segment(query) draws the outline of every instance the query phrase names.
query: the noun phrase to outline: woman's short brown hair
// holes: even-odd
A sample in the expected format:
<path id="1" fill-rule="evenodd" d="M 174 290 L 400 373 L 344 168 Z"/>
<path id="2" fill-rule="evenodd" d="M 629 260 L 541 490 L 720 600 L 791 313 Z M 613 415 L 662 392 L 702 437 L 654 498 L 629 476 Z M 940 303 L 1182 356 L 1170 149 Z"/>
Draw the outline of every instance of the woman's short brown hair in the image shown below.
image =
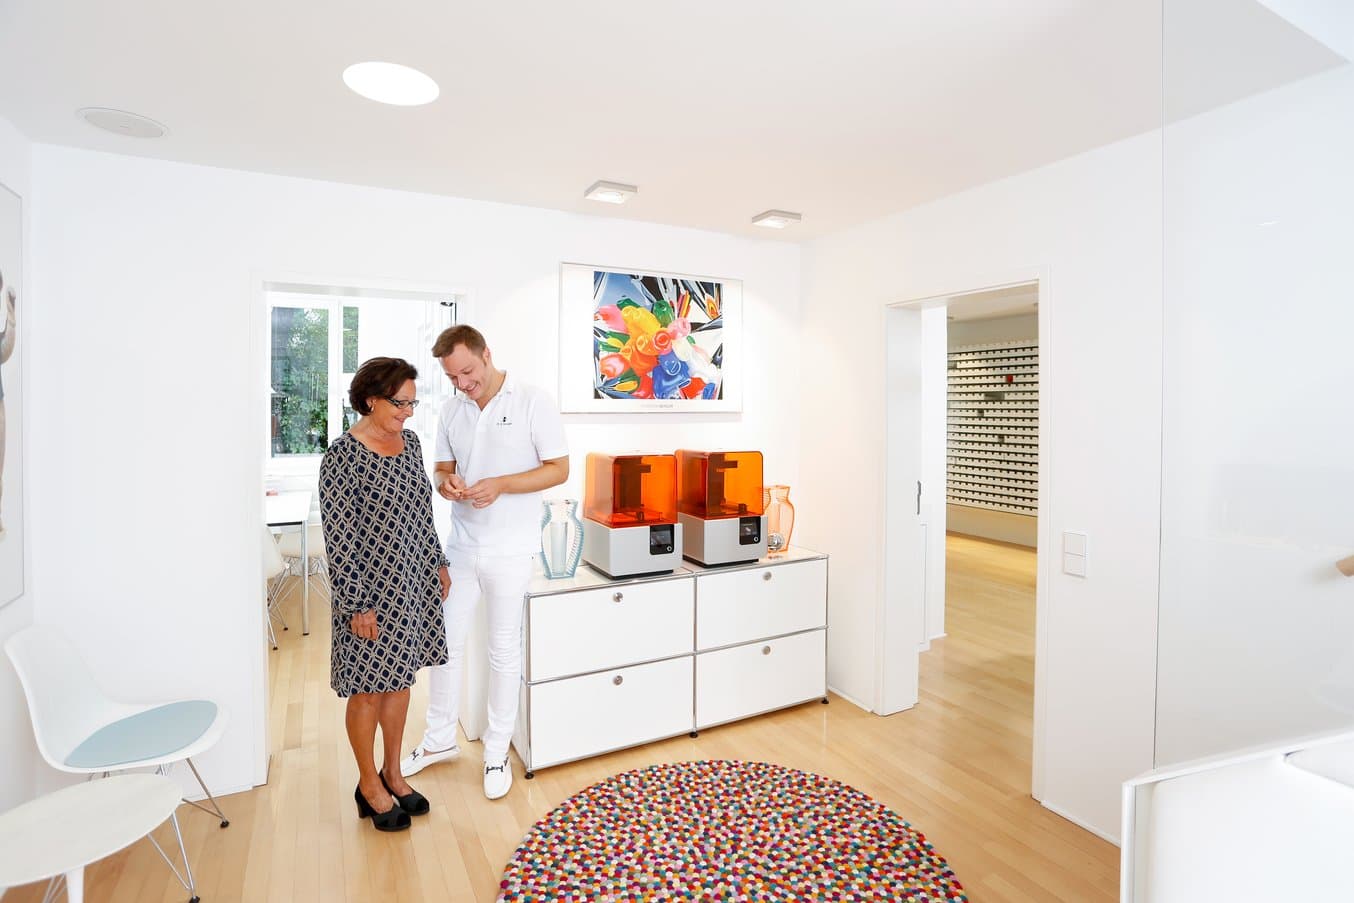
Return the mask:
<path id="1" fill-rule="evenodd" d="M 473 354 L 482 355 L 487 346 L 483 335 L 475 328 L 465 324 L 461 324 L 444 329 L 436 340 L 432 350 L 432 355 L 439 359 L 452 354 L 457 345 L 463 345 Z"/>
<path id="2" fill-rule="evenodd" d="M 399 391 L 406 381 L 417 379 L 418 373 L 415 367 L 403 359 L 387 357 L 375 357 L 362 363 L 352 379 L 349 391 L 349 401 L 352 408 L 364 416 L 371 414 L 371 408 L 367 401 L 371 398 L 389 398 Z"/>

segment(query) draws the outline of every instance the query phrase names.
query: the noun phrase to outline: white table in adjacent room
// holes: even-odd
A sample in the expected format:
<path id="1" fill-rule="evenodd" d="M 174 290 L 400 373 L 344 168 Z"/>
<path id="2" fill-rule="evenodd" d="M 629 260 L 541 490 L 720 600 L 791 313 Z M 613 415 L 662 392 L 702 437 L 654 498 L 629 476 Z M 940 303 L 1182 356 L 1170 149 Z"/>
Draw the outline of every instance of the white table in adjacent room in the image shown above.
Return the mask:
<path id="1" fill-rule="evenodd" d="M 309 593 L 308 533 L 307 525 L 310 512 L 312 492 L 306 490 L 281 492 L 276 495 L 265 495 L 265 521 L 269 527 L 288 528 L 295 527 L 301 531 L 302 626 L 304 635 L 309 635 L 309 613 L 308 609 Z"/>
<path id="2" fill-rule="evenodd" d="M 0 815 L 0 895 L 8 888 L 65 875 L 67 899 L 74 903 L 84 900 L 84 868 L 141 839 L 173 816 L 180 802 L 181 788 L 171 779 L 161 775 L 137 773 L 78 783 L 19 806 Z M 56 885 L 50 885 L 45 900 L 55 899 Z M 192 882 L 191 871 L 184 860 L 189 886 Z"/>

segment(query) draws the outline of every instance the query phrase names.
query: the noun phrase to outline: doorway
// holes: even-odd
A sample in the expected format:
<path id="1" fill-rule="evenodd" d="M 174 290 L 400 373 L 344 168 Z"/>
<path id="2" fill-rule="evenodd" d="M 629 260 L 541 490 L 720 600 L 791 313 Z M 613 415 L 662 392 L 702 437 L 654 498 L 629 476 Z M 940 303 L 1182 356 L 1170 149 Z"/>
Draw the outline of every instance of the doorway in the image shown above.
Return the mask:
<path id="1" fill-rule="evenodd" d="M 254 327 L 256 336 L 255 381 L 265 389 L 256 396 L 255 416 L 257 447 L 260 453 L 264 523 L 274 535 L 274 549 L 264 548 L 266 582 L 264 603 L 249 617 L 259 617 L 262 629 L 254 691 L 257 746 L 256 785 L 266 783 L 270 760 L 286 762 L 321 716 L 315 706 L 328 692 L 330 613 L 326 558 L 321 527 L 318 478 L 323 452 L 357 420 L 347 392 L 360 363 L 376 356 L 397 357 L 416 363 L 419 406 L 405 426 L 419 435 L 423 449 L 433 449 L 438 411 L 451 389 L 428 354 L 438 334 L 464 314 L 465 291 L 404 283 L 288 278 L 260 282 Z M 435 514 L 444 521 L 446 502 L 434 497 Z M 425 452 L 425 467 L 432 468 L 431 453 Z M 284 571 L 273 570 L 280 557 Z"/>
<path id="2" fill-rule="evenodd" d="M 907 631 L 888 630 L 890 637 L 908 633 L 916 639 L 914 699 L 962 699 L 989 742 L 1006 746 L 1016 759 L 1032 761 L 1031 792 L 1038 799 L 1042 718 L 1036 696 L 1040 642 L 1037 619 L 1039 515 L 1046 475 L 1039 468 L 1048 425 L 1039 398 L 1041 333 L 1048 334 L 1039 317 L 1039 278 L 896 304 L 889 308 L 888 419 L 885 604 L 883 619 L 913 618 Z M 908 707 L 909 701 L 896 692 L 890 709 L 888 662 L 881 667 L 882 714 Z"/>

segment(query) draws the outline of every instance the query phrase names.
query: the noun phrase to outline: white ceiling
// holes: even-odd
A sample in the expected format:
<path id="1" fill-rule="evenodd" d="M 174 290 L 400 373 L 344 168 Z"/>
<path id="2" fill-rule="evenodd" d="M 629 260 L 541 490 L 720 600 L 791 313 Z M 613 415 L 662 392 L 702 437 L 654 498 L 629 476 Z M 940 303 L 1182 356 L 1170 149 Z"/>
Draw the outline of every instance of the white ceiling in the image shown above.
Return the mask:
<path id="1" fill-rule="evenodd" d="M 946 305 L 948 318 L 955 321 L 982 320 L 1033 315 L 1037 314 L 1038 282 L 1033 282 L 996 289 L 949 297 Z"/>
<path id="2" fill-rule="evenodd" d="M 693 0 L 671 5 L 613 1 L 462 3 L 415 0 L 236 0 L 230 4 L 157 0 L 0 0 L 0 113 L 35 141 L 228 167 L 601 214 L 790 240 L 810 238 L 1152 129 L 1161 118 L 1161 12 L 1157 0 Z M 1251 0 L 1168 0 L 1181 19 L 1173 31 L 1182 63 L 1199 60 L 1203 76 L 1177 109 L 1194 111 L 1322 69 L 1339 60 Z M 441 83 L 440 100 L 419 108 L 384 107 L 348 92 L 339 75 L 348 64 L 382 59 L 420 68 Z M 106 106 L 147 115 L 171 129 L 163 140 L 136 139 L 99 132 L 74 115 L 84 106 Z M 637 184 L 640 194 L 621 209 L 582 200 L 582 191 L 597 178 Z M 768 207 L 803 212 L 804 223 L 780 233 L 751 227 L 749 218 Z"/>

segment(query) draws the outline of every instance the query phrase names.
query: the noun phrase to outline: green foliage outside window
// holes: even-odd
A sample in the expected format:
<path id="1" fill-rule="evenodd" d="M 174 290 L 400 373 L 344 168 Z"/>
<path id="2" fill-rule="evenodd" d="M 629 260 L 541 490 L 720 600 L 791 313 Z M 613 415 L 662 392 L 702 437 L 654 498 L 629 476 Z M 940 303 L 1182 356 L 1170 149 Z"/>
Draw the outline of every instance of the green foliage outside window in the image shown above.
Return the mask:
<path id="1" fill-rule="evenodd" d="M 358 335 L 359 311 L 358 307 L 344 306 L 343 312 L 342 369 L 344 374 L 355 373 L 358 366 Z"/>
<path id="2" fill-rule="evenodd" d="M 272 390 L 272 451 L 274 455 L 323 453 L 328 443 L 328 311 L 323 309 L 275 307 L 272 312 L 271 384 Z M 345 358 L 348 332 L 345 328 Z"/>

